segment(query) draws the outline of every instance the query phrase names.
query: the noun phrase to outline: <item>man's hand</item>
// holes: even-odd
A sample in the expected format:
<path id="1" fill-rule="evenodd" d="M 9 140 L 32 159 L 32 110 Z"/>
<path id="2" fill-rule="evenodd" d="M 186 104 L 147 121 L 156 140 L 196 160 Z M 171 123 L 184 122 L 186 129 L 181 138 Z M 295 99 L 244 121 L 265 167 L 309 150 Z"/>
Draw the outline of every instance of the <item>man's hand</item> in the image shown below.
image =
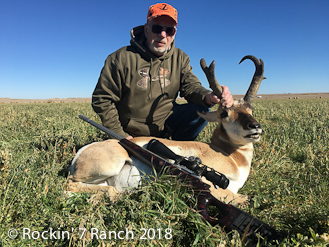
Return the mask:
<path id="1" fill-rule="evenodd" d="M 205 100 L 206 104 L 210 105 L 217 104 L 221 103 L 224 107 L 228 108 L 232 106 L 234 102 L 233 98 L 227 86 L 221 85 L 223 86 L 221 86 L 223 90 L 222 94 L 222 98 L 221 100 L 212 92 L 208 93 L 205 97 Z"/>
<path id="2" fill-rule="evenodd" d="M 126 137 L 127 140 L 133 139 L 133 137 L 129 135 L 129 136 Z"/>

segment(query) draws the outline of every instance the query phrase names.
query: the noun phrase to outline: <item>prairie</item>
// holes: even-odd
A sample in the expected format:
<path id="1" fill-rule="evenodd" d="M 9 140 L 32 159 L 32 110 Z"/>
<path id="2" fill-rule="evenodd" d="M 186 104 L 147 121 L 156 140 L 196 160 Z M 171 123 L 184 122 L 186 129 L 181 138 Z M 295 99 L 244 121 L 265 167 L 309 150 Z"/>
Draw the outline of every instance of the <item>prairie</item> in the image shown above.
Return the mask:
<path id="1" fill-rule="evenodd" d="M 91 142 L 107 139 L 106 135 L 79 119 L 77 115 L 82 114 L 97 122 L 101 122 L 88 103 L 64 103 L 4 104 L 0 105 L 0 181 L 0 246 L 156 246 L 243 246 L 236 233 L 225 234 L 220 227 L 212 227 L 203 221 L 201 217 L 196 211 L 196 202 L 188 185 L 174 177 L 164 175 L 151 183 L 146 183 L 133 193 L 125 194 L 115 204 L 105 197 L 84 194 L 68 197 L 64 190 L 67 179 L 66 170 L 79 148 Z M 286 231 L 290 237 L 281 246 L 329 246 L 329 112 L 329 99 L 325 98 L 318 99 L 276 99 L 256 100 L 253 104 L 255 117 L 260 123 L 264 131 L 261 141 L 255 145 L 254 157 L 250 176 L 240 193 L 252 196 L 251 204 L 244 210 L 279 230 Z M 197 141 L 208 142 L 216 125 L 209 123 L 198 137 Z"/>

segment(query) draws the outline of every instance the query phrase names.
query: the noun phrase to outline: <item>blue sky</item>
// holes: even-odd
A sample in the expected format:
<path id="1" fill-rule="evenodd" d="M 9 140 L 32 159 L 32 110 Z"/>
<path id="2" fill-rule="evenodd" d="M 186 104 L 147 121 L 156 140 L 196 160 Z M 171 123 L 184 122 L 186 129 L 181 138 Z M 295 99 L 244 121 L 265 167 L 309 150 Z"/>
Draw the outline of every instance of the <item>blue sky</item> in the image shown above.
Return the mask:
<path id="1" fill-rule="evenodd" d="M 214 59 L 216 63 L 216 76 L 219 83 L 228 86 L 232 94 L 245 94 L 254 72 L 254 64 L 248 60 L 238 65 L 241 58 L 245 55 L 253 55 L 264 60 L 266 77 L 259 90 L 258 94 L 290 93 L 329 92 L 329 14 L 329 0 L 245 0 L 219 1 L 181 0 L 166 2 L 178 9 L 178 31 L 176 37 L 176 45 L 190 56 L 193 71 L 207 89 L 208 85 L 199 64 L 200 58 L 205 58 L 208 64 Z M 145 23 L 148 7 L 155 2 L 151 1 L 73 0 L 1 0 L 0 5 L 0 97 L 35 99 L 79 97 L 91 97 L 106 57 L 123 46 L 129 45 L 130 37 L 130 30 L 134 27 Z"/>

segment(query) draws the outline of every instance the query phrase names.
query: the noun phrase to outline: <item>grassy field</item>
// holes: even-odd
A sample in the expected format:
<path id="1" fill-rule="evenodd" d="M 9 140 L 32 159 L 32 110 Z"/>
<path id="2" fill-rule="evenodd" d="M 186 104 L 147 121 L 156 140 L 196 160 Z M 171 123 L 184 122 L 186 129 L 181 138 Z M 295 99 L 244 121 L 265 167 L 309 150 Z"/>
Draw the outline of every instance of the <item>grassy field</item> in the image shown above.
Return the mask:
<path id="1" fill-rule="evenodd" d="M 242 246 L 236 233 L 224 234 L 219 227 L 211 227 L 203 221 L 195 209 L 196 202 L 189 187 L 177 179 L 163 176 L 151 184 L 146 184 L 134 193 L 124 195 L 116 204 L 105 198 L 83 193 L 69 198 L 63 190 L 68 177 L 65 171 L 79 148 L 91 142 L 107 139 L 106 135 L 79 119 L 77 115 L 82 114 L 99 122 L 89 103 L 42 103 L 38 104 L 0 104 L 0 181 L 0 246 L 172 246 Z M 254 116 L 261 123 L 264 133 L 261 142 L 255 145 L 255 153 L 251 173 L 245 185 L 240 192 L 252 197 L 251 205 L 244 210 L 280 230 L 288 232 L 290 238 L 281 246 L 325 246 L 329 244 L 329 118 L 329 99 L 299 99 L 297 100 L 259 100 L 254 102 Z M 210 123 L 198 137 L 199 141 L 208 142 L 215 125 Z M 115 236 L 120 230 L 123 239 L 119 239 L 120 235 Z M 99 238 L 91 235 L 97 231 Z M 109 232 L 113 233 L 109 241 Z"/>

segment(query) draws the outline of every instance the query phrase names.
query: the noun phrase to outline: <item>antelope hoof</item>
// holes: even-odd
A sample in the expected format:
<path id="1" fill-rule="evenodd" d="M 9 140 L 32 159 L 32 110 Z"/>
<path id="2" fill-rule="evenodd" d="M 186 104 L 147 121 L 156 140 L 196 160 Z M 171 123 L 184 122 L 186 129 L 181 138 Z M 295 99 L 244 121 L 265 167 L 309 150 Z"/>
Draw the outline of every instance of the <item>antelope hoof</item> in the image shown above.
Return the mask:
<path id="1" fill-rule="evenodd" d="M 239 206 L 240 208 L 244 208 L 249 206 L 250 204 L 250 197 L 246 195 L 239 194 L 235 194 L 234 197 L 234 198 L 231 202 L 231 204 L 235 206 Z"/>
<path id="2" fill-rule="evenodd" d="M 66 185 L 66 190 L 69 192 L 79 193 L 84 192 L 94 194 L 104 194 L 108 197 L 113 201 L 117 201 L 119 193 L 118 192 L 113 186 L 104 186 L 100 185 L 88 184 L 80 182 L 74 182 L 73 180 L 73 176 L 70 176 Z"/>

